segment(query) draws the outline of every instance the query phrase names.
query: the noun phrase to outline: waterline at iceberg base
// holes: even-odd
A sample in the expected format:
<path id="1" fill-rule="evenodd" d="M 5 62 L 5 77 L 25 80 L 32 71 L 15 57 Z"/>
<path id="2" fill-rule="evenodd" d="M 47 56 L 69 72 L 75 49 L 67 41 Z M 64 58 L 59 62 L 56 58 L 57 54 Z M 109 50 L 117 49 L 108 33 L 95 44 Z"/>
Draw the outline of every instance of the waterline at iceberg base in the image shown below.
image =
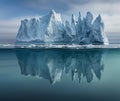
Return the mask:
<path id="1" fill-rule="evenodd" d="M 16 37 L 16 43 L 42 43 L 53 44 L 57 43 L 62 44 L 60 43 L 68 44 L 72 43 L 73 44 L 92 44 L 96 45 L 97 44 L 104 45 L 108 45 L 109 43 L 104 31 L 104 23 L 102 20 L 101 15 L 98 15 L 94 21 L 93 20 L 93 16 L 91 12 L 87 12 L 86 17 L 82 17 L 80 13 L 80 11 L 77 21 L 74 16 L 75 15 L 72 15 L 71 20 L 71 22 L 67 21 L 65 21 L 65 24 L 63 21 L 60 14 L 55 12 L 53 9 L 51 12 L 44 16 L 39 18 L 39 19 L 34 18 L 30 20 L 26 19 L 21 21 L 21 24 L 18 33 Z"/>

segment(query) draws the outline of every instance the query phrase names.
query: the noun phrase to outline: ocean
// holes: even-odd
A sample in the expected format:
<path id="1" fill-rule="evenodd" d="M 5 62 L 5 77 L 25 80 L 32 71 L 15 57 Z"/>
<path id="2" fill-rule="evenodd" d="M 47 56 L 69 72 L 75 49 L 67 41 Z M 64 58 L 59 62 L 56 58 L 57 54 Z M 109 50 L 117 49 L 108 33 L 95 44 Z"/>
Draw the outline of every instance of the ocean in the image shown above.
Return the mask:
<path id="1" fill-rule="evenodd" d="M 2 49 L 1 47 L 0 52 L 0 101 L 120 101 L 120 81 L 119 77 L 120 73 L 120 50 L 119 48 L 113 49 L 114 48 L 109 49 L 105 48 L 105 49 L 98 48 L 100 49 L 43 49 L 30 49 L 24 48 L 22 49 L 16 48 Z"/>

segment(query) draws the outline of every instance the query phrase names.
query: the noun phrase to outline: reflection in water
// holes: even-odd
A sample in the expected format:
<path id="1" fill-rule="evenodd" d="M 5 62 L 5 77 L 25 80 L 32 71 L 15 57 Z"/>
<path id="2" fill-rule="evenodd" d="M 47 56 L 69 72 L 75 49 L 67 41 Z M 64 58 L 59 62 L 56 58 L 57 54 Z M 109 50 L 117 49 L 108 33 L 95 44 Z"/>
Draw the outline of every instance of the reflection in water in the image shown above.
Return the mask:
<path id="1" fill-rule="evenodd" d="M 102 62 L 103 54 L 103 50 L 79 50 L 81 51 L 73 50 L 55 50 L 50 49 L 52 50 L 18 50 L 16 53 L 21 70 L 21 73 L 24 75 L 38 76 L 42 78 L 47 79 L 49 80 L 51 84 L 55 83 L 56 81 L 60 81 L 63 74 L 70 74 L 73 81 L 76 77 L 79 79 L 79 83 L 81 81 L 81 77 L 86 77 L 87 82 L 91 82 L 93 80 L 93 76 L 95 73 L 95 75 L 99 80 L 101 77 L 101 72 L 103 69 L 103 60 Z"/>

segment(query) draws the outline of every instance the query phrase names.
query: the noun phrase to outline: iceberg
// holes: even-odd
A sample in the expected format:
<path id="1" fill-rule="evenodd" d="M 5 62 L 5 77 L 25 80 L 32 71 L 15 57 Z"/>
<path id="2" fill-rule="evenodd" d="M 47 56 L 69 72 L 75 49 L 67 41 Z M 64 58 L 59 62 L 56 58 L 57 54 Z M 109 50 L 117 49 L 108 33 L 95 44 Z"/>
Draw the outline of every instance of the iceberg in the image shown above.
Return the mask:
<path id="1" fill-rule="evenodd" d="M 64 44 L 62 43 L 69 44 L 91 44 L 95 45 L 97 44 L 104 45 L 108 45 L 109 43 L 104 31 L 104 23 L 100 15 L 93 21 L 93 16 L 91 12 L 87 12 L 86 17 L 81 18 L 81 13 L 79 12 L 78 20 L 76 20 L 74 15 L 72 13 L 71 22 L 67 21 L 65 21 L 65 24 L 63 21 L 60 14 L 55 12 L 55 10 L 50 11 L 48 14 L 44 16 L 39 18 L 40 19 L 33 18 L 29 20 L 27 19 L 21 21 L 21 24 L 18 33 L 16 37 L 16 43 L 23 42 L 27 42 L 27 43 L 31 42 L 40 43 L 57 44 L 55 43 Z"/>

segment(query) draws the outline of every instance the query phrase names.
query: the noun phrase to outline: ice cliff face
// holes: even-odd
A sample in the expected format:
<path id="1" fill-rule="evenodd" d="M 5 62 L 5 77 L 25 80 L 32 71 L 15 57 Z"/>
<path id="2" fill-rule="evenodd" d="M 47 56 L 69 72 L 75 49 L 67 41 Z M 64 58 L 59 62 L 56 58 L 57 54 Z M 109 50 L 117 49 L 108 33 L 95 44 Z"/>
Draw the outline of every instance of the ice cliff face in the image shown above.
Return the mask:
<path id="1" fill-rule="evenodd" d="M 100 14 L 93 22 L 93 15 L 89 12 L 87 12 L 86 17 L 82 18 L 80 13 L 79 11 L 79 16 L 77 22 L 75 19 L 74 15 L 72 15 L 71 20 L 71 22 L 67 21 L 65 21 L 65 25 L 63 22 L 61 18 L 61 15 L 57 13 L 53 10 L 45 16 L 42 17 L 38 19 L 32 18 L 34 19 L 28 20 L 26 19 L 21 21 L 21 24 L 18 33 L 16 37 L 16 42 L 37 42 L 42 43 L 40 42 L 47 43 L 68 43 L 85 44 L 108 44 L 108 41 L 104 31 L 104 24 L 102 20 Z"/>
<path id="2" fill-rule="evenodd" d="M 18 40 L 16 41 L 27 41 L 25 42 L 34 41 L 49 42 L 61 41 L 62 40 L 62 36 L 64 29 L 63 31 L 63 27 L 62 20 L 60 14 L 57 14 L 53 9 L 50 13 L 43 17 L 38 19 L 32 18 L 34 19 L 29 20 L 29 21 L 25 19 L 26 20 L 21 21 L 21 25 L 16 39 Z"/>
<path id="3" fill-rule="evenodd" d="M 79 79 L 79 83 L 84 76 L 89 84 L 94 78 L 94 76 L 100 79 L 104 64 L 103 63 L 103 57 L 104 53 L 103 50 L 83 50 L 79 51 L 55 50 L 38 50 L 40 51 L 32 50 L 18 50 L 16 53 L 17 59 L 18 57 L 18 62 L 21 70 L 21 74 L 26 76 L 29 75 L 42 78 L 49 80 L 49 82 L 53 84 L 56 82 L 60 81 L 62 78 L 62 76 L 69 75 L 70 75 L 71 79 L 73 80 L 77 78 L 78 81 Z"/>

